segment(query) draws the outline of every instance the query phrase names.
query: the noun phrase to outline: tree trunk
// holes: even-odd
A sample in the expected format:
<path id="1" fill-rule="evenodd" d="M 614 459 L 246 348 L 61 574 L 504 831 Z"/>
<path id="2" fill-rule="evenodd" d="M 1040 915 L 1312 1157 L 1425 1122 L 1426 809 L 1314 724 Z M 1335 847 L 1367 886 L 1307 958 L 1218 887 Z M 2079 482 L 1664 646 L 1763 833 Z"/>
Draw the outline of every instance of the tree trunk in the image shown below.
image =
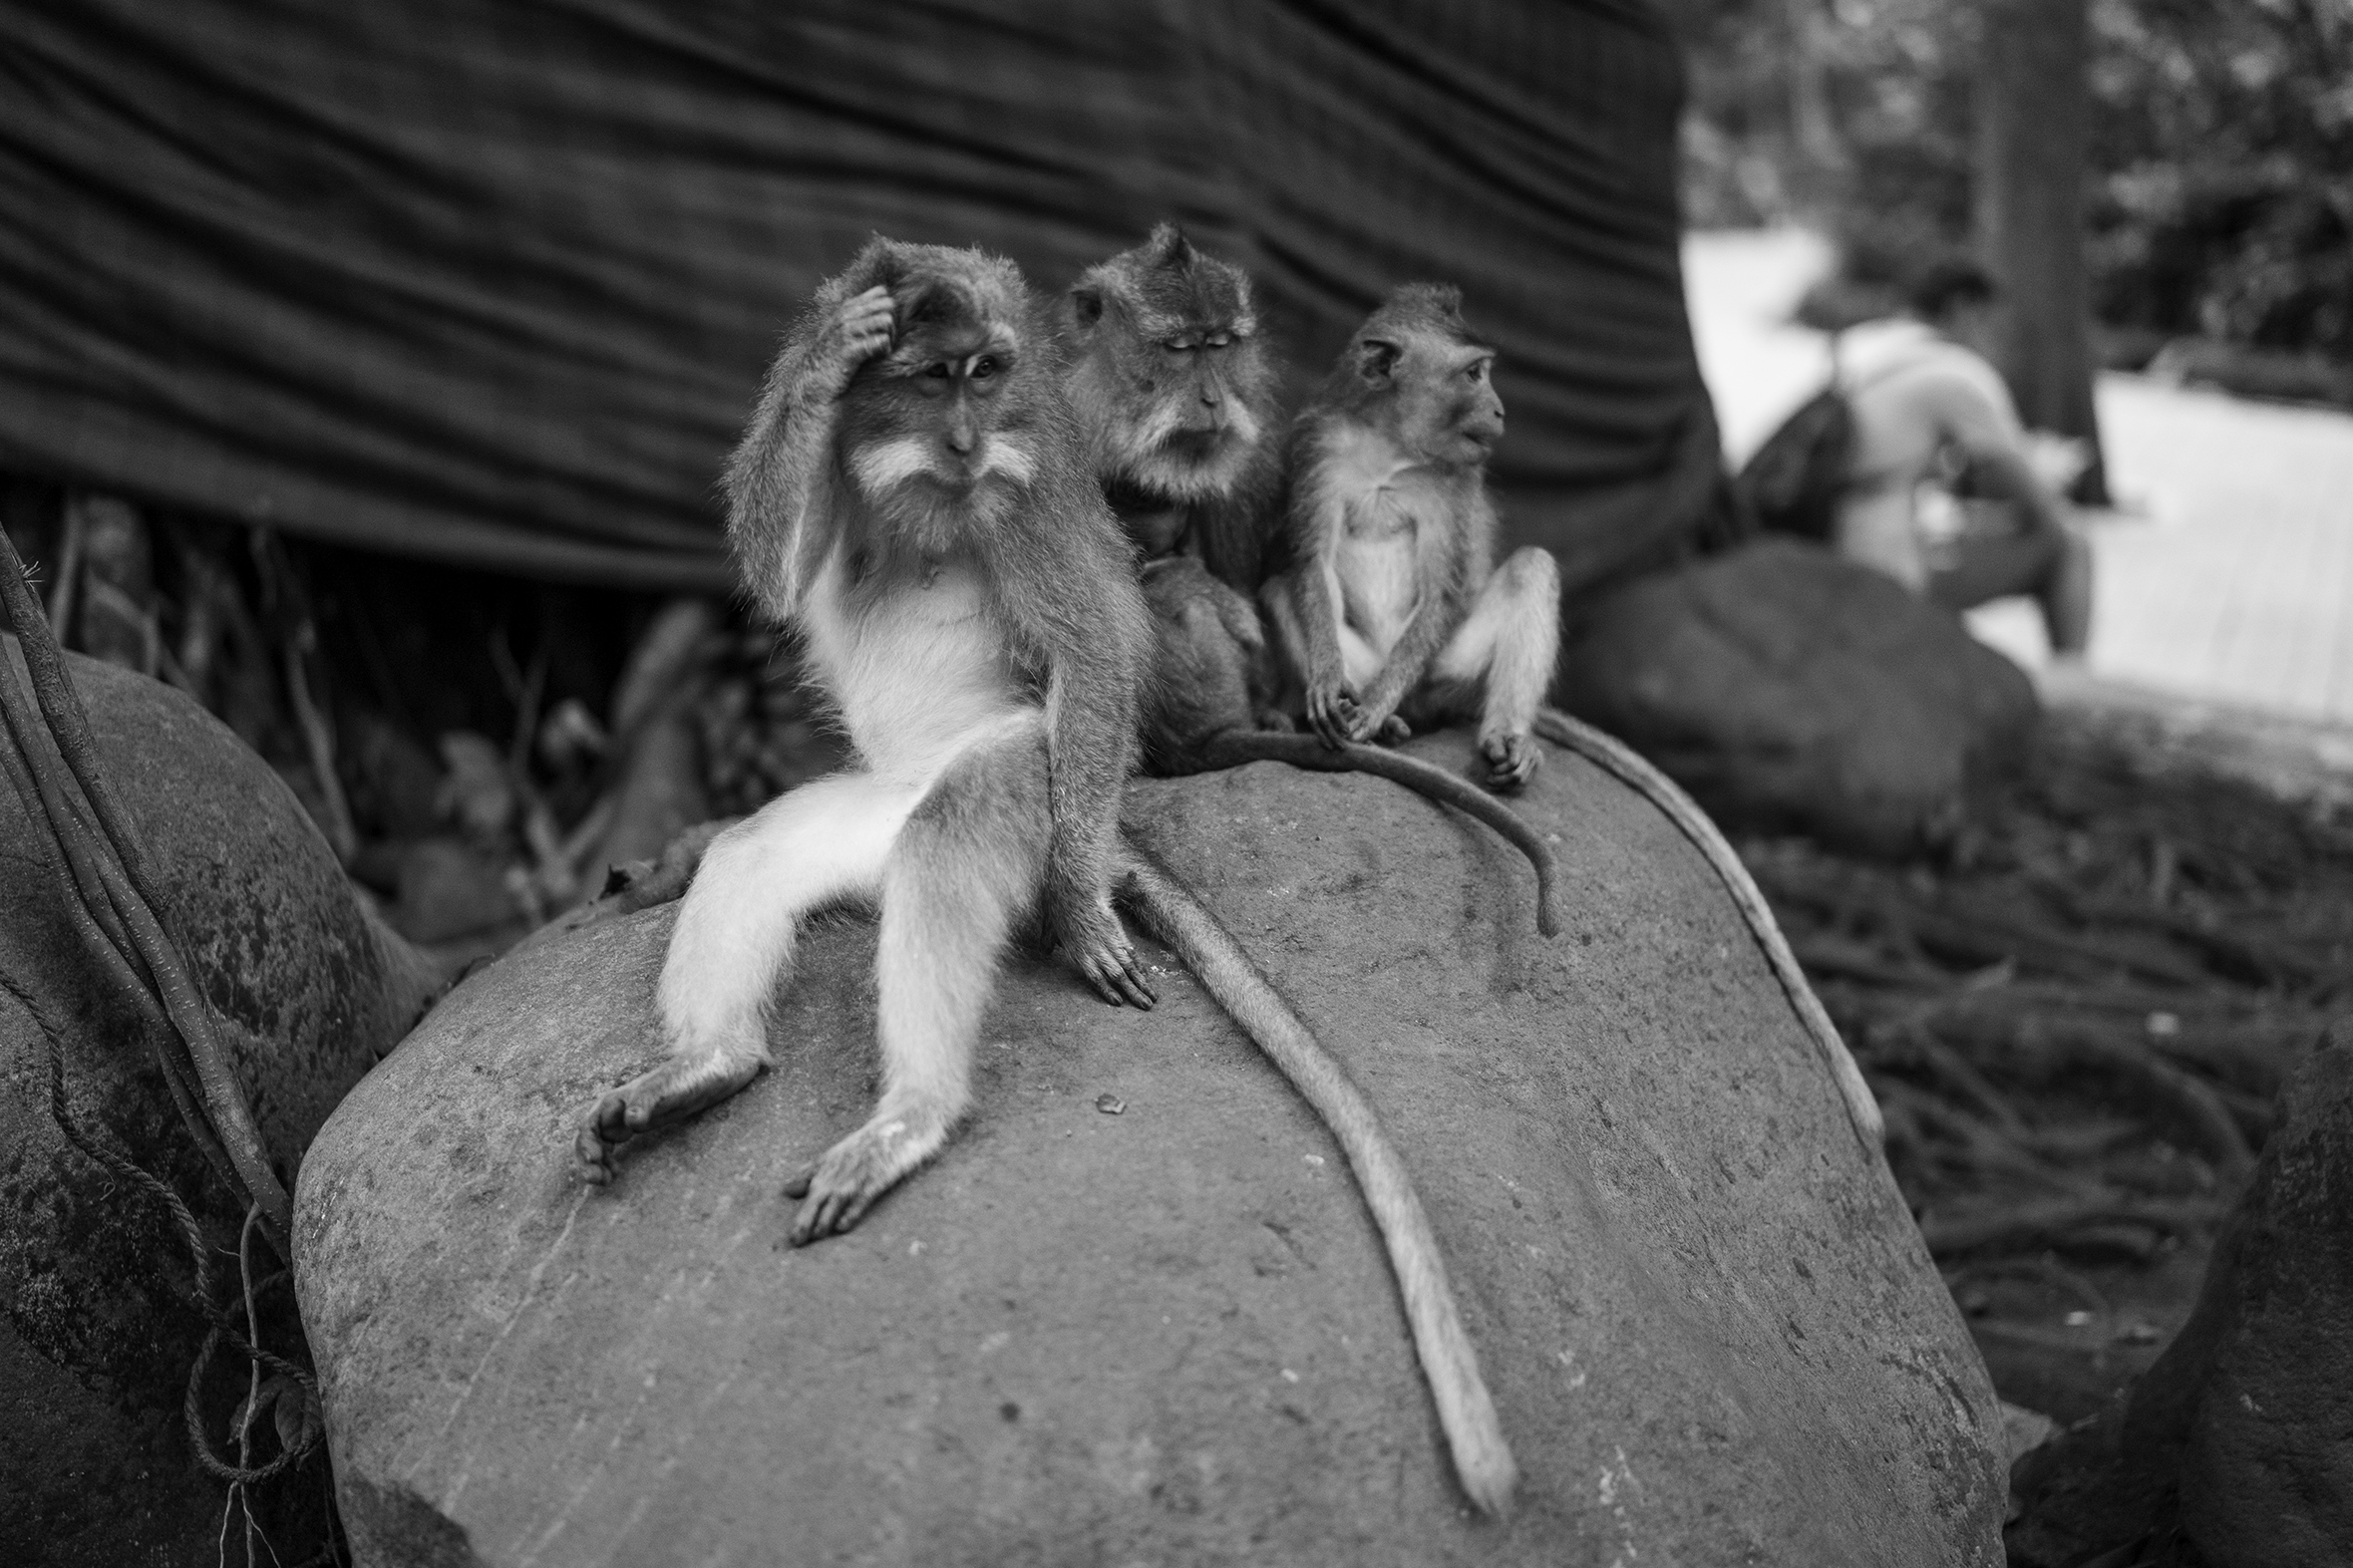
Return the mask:
<path id="1" fill-rule="evenodd" d="M 1850 164 L 1831 107 L 1828 61 L 1826 56 L 1824 0 L 1784 0 L 1784 15 L 1788 61 L 1787 77 L 1792 141 L 1796 152 L 1796 195 L 1802 207 L 1818 212 L 1834 211 L 1846 194 Z"/>
<path id="2" fill-rule="evenodd" d="M 2090 441 L 2093 461 L 2074 490 L 2077 500 L 2107 504 L 2106 476 L 2093 398 L 2088 293 L 2083 254 L 2083 194 L 2089 110 L 2087 0 L 1980 0 L 1982 31 L 1976 122 L 1975 217 L 1981 254 L 2003 289 L 2006 339 L 2001 363 L 2027 425 Z"/>

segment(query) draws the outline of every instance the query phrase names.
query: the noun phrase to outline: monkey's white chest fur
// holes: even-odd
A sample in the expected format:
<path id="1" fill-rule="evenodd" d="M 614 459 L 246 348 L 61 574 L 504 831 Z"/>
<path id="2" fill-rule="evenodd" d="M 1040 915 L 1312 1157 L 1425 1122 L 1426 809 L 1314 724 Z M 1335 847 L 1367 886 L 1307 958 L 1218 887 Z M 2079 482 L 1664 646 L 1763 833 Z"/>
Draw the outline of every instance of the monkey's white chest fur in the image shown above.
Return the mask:
<path id="1" fill-rule="evenodd" d="M 807 593 L 800 615 L 812 664 L 867 768 L 879 775 L 912 779 L 929 777 L 958 752 L 973 729 L 1005 720 L 1024 706 L 1007 657 L 1004 640 L 977 573 L 962 565 L 943 565 L 924 578 L 891 585 L 872 597 L 849 593 L 839 549 L 827 561 Z"/>
<path id="2" fill-rule="evenodd" d="M 1384 658 L 1402 635 L 1418 606 L 1423 517 L 1445 504 L 1429 470 L 1401 462 L 1384 441 L 1352 442 L 1332 466 L 1332 501 L 1339 511 L 1333 566 L 1343 622 L 1365 640 L 1376 654 Z"/>

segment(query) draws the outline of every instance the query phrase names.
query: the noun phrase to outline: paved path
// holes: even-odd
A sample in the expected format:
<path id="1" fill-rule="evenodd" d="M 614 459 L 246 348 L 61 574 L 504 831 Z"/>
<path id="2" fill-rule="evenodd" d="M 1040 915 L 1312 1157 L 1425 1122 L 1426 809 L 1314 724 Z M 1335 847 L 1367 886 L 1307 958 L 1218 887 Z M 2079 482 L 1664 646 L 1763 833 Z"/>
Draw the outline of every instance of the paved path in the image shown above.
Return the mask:
<path id="1" fill-rule="evenodd" d="M 2174 694 L 2336 725 L 2353 725 L 2353 416 L 2247 402 L 2122 375 L 2105 375 L 2096 392 L 2114 490 L 2128 510 L 2087 515 L 2099 568 L 2090 674 Z M 1702 365 L 1715 397 L 1730 456 L 1737 464 L 1828 375 L 1824 336 L 1786 323 L 1791 305 L 1830 261 L 1822 242 L 1800 232 L 1694 234 L 1685 247 L 1687 289 Z M 2047 661 L 2039 620 L 2028 604 L 2013 601 L 1971 614 L 1971 630 L 2039 673 Z"/>

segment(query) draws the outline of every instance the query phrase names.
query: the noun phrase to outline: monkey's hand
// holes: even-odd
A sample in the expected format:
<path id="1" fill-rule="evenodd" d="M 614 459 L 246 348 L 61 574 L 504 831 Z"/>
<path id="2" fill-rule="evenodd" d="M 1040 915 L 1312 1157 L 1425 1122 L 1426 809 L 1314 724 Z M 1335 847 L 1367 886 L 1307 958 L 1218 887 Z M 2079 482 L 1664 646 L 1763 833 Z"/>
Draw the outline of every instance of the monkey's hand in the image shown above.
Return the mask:
<path id="1" fill-rule="evenodd" d="M 1112 1006 L 1129 1005 L 1148 1011 L 1157 1004 L 1157 996 L 1145 981 L 1137 956 L 1107 898 L 1099 896 L 1082 908 L 1066 908 L 1055 911 L 1055 926 L 1063 944 L 1091 986 Z"/>
<path id="2" fill-rule="evenodd" d="M 887 289 L 878 285 L 840 303 L 831 311 L 812 344 L 808 373 L 812 383 L 839 398 L 859 366 L 889 349 L 894 321 L 892 297 Z"/>
<path id="3" fill-rule="evenodd" d="M 1342 679 L 1314 679 L 1308 683 L 1305 695 L 1306 716 L 1310 726 L 1325 745 L 1336 750 L 1345 744 L 1363 739 L 1369 728 L 1353 687 Z"/>

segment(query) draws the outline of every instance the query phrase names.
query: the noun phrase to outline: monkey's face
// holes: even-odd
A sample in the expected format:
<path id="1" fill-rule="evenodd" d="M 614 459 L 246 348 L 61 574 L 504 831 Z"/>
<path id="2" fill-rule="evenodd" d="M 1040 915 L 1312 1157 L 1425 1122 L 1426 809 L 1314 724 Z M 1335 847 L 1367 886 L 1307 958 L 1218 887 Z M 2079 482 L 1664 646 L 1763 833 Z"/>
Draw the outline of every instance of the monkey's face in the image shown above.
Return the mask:
<path id="1" fill-rule="evenodd" d="M 1505 408 L 1492 383 L 1495 350 L 1450 333 L 1405 330 L 1383 337 L 1363 336 L 1351 347 L 1357 358 L 1356 373 L 1370 402 L 1384 402 L 1383 421 L 1399 448 L 1438 468 L 1473 468 L 1485 464 L 1505 429 Z"/>
<path id="2" fill-rule="evenodd" d="M 915 282 L 892 289 L 898 307 L 891 350 L 859 373 L 844 400 L 841 449 L 848 476 L 877 514 L 911 533 L 910 542 L 932 550 L 948 548 L 961 524 L 994 521 L 1038 475 L 1033 440 L 1034 380 L 1051 371 L 1031 364 L 1020 319 L 948 281 Z"/>
<path id="3" fill-rule="evenodd" d="M 1070 383 L 1073 402 L 1090 432 L 1099 478 L 1137 488 L 1172 504 L 1214 498 L 1235 485 L 1270 424 L 1274 369 L 1257 332 L 1245 273 L 1194 250 L 1175 230 L 1163 228 L 1147 245 L 1094 269 L 1068 294 L 1065 323 L 1076 353 Z"/>

